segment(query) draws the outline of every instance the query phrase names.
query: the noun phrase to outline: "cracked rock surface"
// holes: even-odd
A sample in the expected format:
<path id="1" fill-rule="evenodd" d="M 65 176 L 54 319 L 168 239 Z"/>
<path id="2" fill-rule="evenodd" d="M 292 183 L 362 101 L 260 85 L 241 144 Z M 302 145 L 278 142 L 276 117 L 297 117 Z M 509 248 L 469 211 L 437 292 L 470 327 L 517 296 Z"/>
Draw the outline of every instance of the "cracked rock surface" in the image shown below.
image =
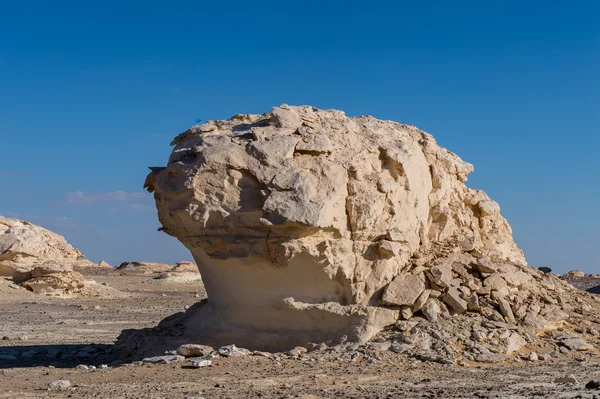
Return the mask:
<path id="1" fill-rule="evenodd" d="M 559 322 L 569 309 L 562 308 L 557 292 L 569 291 L 561 282 L 528 266 L 522 252 L 513 241 L 511 228 L 500 212 L 500 207 L 482 191 L 468 188 L 464 185 L 473 166 L 437 144 L 432 136 L 414 127 L 367 116 L 347 117 L 340 111 L 282 105 L 263 115 L 237 115 L 226 121 L 211 121 L 194 127 L 175 138 L 173 151 L 166 167 L 153 168 L 144 185 L 154 194 L 163 231 L 179 239 L 191 252 L 201 272 L 209 300 L 162 322 L 157 331 L 123 336 L 120 343 L 130 349 L 141 346 L 145 335 L 175 335 L 171 342 L 200 342 L 219 346 L 233 342 L 252 349 L 287 349 L 309 342 L 367 341 L 387 326 L 419 315 L 433 322 L 445 314 L 473 313 L 487 319 L 511 323 L 527 322 L 542 329 Z"/>

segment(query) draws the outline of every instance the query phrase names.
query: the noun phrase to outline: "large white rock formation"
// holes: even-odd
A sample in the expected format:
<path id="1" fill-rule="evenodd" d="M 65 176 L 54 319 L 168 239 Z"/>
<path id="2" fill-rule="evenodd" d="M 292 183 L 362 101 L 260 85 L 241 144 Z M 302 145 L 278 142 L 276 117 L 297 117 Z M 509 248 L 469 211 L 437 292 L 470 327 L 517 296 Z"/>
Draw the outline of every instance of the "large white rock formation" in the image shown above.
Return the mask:
<path id="1" fill-rule="evenodd" d="M 386 326 L 419 312 L 434 320 L 440 312 L 460 313 L 469 311 L 513 321 L 528 314 L 528 295 L 541 295 L 538 282 L 543 274 L 527 266 L 523 254 L 514 243 L 510 226 L 501 215 L 499 206 L 482 191 L 468 188 L 464 184 L 474 167 L 438 145 L 432 136 L 414 127 L 367 116 L 347 118 L 341 111 L 282 105 L 263 115 L 237 115 L 226 121 L 211 121 L 194 127 L 177 137 L 167 167 L 152 169 L 145 186 L 154 194 L 163 231 L 177 238 L 190 250 L 200 270 L 208 295 L 208 302 L 194 307 L 172 322 L 184 327 L 183 336 L 205 342 L 234 343 L 256 348 L 284 348 L 311 341 L 365 341 Z"/>
<path id="2" fill-rule="evenodd" d="M 83 253 L 69 244 L 63 236 L 26 221 L 0 216 L 0 276 L 12 277 L 18 280 L 29 277 L 33 269 L 38 265 L 50 263 L 72 266 L 79 263 L 83 257 Z"/>

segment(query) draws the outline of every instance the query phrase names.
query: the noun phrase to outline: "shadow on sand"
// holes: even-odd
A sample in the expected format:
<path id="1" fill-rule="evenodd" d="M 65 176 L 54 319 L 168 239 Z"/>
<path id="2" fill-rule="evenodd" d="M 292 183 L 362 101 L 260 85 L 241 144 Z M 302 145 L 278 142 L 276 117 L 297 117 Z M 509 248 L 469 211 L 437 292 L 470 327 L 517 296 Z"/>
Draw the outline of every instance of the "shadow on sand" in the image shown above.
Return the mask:
<path id="1" fill-rule="evenodd" d="M 73 368 L 79 365 L 94 366 L 98 368 L 104 365 L 113 366 L 129 362 L 131 359 L 121 355 L 117 351 L 113 350 L 113 345 L 91 344 L 93 345 L 79 344 L 72 344 L 68 345 L 34 345 L 6 346 L 0 347 L 0 369 L 27 367 L 45 367 L 52 366 L 58 368 Z"/>

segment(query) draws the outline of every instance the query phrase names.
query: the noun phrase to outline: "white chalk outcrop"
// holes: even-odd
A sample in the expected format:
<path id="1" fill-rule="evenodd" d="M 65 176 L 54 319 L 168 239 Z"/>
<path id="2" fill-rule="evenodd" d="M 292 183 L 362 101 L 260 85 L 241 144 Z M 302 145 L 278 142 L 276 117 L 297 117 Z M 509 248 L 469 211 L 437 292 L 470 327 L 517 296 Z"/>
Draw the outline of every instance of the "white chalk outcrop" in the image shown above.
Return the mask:
<path id="1" fill-rule="evenodd" d="M 83 253 L 69 244 L 64 237 L 51 231 L 26 221 L 0 216 L 0 276 L 12 277 L 18 281 L 30 277 L 33 269 L 38 265 L 52 263 L 72 266 L 79 263 L 90 261 L 83 260 Z"/>
<path id="2" fill-rule="evenodd" d="M 72 269 L 86 269 L 90 267 L 99 268 L 99 266 L 84 258 L 83 253 L 69 244 L 61 235 L 26 221 L 0 216 L 0 277 L 9 278 L 23 287 L 38 294 L 58 296 L 68 296 L 72 295 L 109 297 L 122 295 L 116 290 L 99 285 L 93 280 L 86 280 L 82 274 Z"/>
<path id="3" fill-rule="evenodd" d="M 226 121 L 210 121 L 184 132 L 173 141 L 174 148 L 166 168 L 152 168 L 145 185 L 154 194 L 163 231 L 179 239 L 190 250 L 200 270 L 209 300 L 166 322 L 185 327 L 180 336 L 200 342 L 223 344 L 234 342 L 245 347 L 279 349 L 313 341 L 365 341 L 387 326 L 418 313 L 434 323 L 441 314 L 470 312 L 505 321 L 542 318 L 540 310 L 529 306 L 543 296 L 553 296 L 545 291 L 542 273 L 527 266 L 523 253 L 514 243 L 510 226 L 500 214 L 500 206 L 481 191 L 464 186 L 473 166 L 437 144 L 432 136 L 414 127 L 367 116 L 347 118 L 341 111 L 282 105 L 263 115 L 237 115 Z"/>

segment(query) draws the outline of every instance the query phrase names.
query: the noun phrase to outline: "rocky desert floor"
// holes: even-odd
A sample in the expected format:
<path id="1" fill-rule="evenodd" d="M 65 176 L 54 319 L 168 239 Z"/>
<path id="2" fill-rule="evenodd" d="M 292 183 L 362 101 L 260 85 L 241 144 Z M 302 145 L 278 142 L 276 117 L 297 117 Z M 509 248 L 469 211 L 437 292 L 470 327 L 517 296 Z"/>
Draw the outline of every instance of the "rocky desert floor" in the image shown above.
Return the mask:
<path id="1" fill-rule="evenodd" d="M 333 361 L 308 354 L 299 358 L 249 356 L 233 358 L 215 358 L 210 367 L 192 368 L 183 363 L 149 364 L 122 358 L 112 350 L 112 345 L 122 329 L 151 327 L 167 316 L 183 310 L 206 296 L 199 283 L 168 283 L 152 280 L 149 276 L 121 275 L 115 272 L 92 271 L 86 275 L 98 282 L 123 292 L 125 296 L 86 298 L 59 298 L 34 294 L 21 288 L 13 288 L 6 280 L 0 283 L 0 398 L 319 398 L 600 398 L 600 390 L 585 389 L 589 380 L 600 380 L 600 357 L 577 354 L 537 362 L 526 361 L 492 365 L 468 364 L 450 366 L 404 358 L 389 351 L 381 353 L 376 363 L 360 358 Z M 58 380 L 70 380 L 71 387 L 61 390 L 48 390 L 48 383 Z M 579 382 L 574 384 L 559 384 L 554 380 L 572 374 Z"/>

